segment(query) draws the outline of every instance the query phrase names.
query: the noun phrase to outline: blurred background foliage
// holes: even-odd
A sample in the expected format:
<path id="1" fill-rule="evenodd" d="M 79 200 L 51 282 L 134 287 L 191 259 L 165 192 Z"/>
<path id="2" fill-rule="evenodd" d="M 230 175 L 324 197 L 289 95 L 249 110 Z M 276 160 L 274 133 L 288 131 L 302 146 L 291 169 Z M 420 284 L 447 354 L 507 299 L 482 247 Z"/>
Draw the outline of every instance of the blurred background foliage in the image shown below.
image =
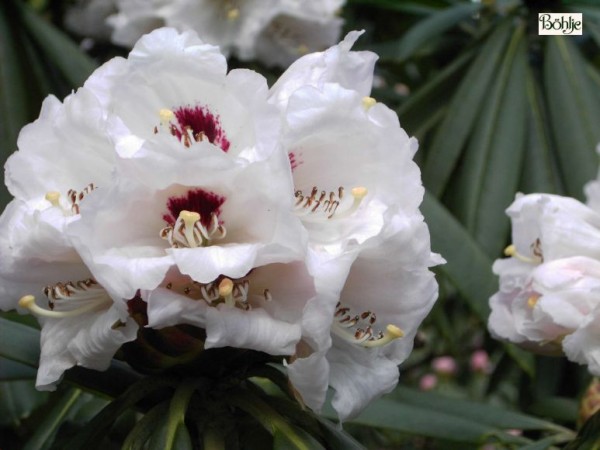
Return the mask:
<path id="1" fill-rule="evenodd" d="M 349 0 L 341 12 L 347 30 L 366 29 L 356 47 L 379 53 L 373 96 L 398 112 L 402 126 L 421 143 L 417 157 L 428 192 L 422 208 L 432 234 L 432 248 L 443 255 L 448 263 L 437 270 L 441 297 L 418 336 L 413 354 L 401 369 L 401 384 L 392 394 L 373 404 L 357 419 L 344 427 L 368 449 L 499 449 L 600 448 L 600 428 L 597 417 L 580 431 L 579 404 L 591 380 L 584 369 L 560 358 L 538 357 L 491 339 L 486 330 L 489 298 L 498 288 L 490 267 L 510 240 L 510 225 L 504 211 L 518 192 L 549 192 L 583 199 L 582 186 L 597 175 L 598 159 L 595 150 L 600 138 L 600 1 L 483 0 L 479 2 L 459 0 Z M 80 86 L 93 69 L 112 56 L 127 54 L 126 49 L 68 34 L 61 23 L 68 1 L 52 0 L 5 0 L 0 3 L 0 153 L 3 160 L 15 150 L 20 128 L 37 117 L 43 97 L 51 93 L 61 98 Z M 0 449 L 45 449 L 86 422 L 106 404 L 106 399 L 121 393 L 115 379 L 124 383 L 129 372 L 116 365 L 104 376 L 78 368 L 68 372 L 67 379 L 54 394 L 38 393 L 33 387 L 40 338 L 34 321 L 9 312 L 0 318 Z M 537 16 L 541 12 L 583 12 L 583 36 L 538 36 Z M 124 411 L 103 439 L 102 448 L 117 448 L 126 428 L 139 418 L 133 411 Z M 230 66 L 252 67 L 273 82 L 281 72 L 257 64 L 230 60 Z M 5 205 L 11 197 L 2 186 L 0 202 Z"/>

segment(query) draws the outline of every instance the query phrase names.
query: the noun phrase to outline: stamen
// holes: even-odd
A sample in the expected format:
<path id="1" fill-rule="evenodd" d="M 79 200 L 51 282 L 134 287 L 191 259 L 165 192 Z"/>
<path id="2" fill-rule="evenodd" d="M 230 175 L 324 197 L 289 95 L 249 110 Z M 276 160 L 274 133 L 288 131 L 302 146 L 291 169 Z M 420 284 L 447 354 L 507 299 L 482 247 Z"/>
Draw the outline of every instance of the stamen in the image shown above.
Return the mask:
<path id="1" fill-rule="evenodd" d="M 69 198 L 71 205 L 71 212 L 74 214 L 79 214 L 80 210 L 80 202 L 91 192 L 97 188 L 93 183 L 89 183 L 83 190 L 79 191 L 73 190 L 75 189 L 70 189 L 67 193 L 67 197 Z"/>
<path id="2" fill-rule="evenodd" d="M 244 310 L 249 310 L 252 306 L 248 303 L 249 287 L 249 281 L 245 279 L 239 280 L 233 280 L 226 277 L 206 284 L 195 282 L 174 288 L 173 284 L 169 282 L 166 286 L 167 289 L 174 289 L 195 300 L 201 300 L 205 302 L 210 306 L 214 306 L 223 303 L 231 307 L 237 307 Z"/>
<path id="3" fill-rule="evenodd" d="M 164 108 L 159 111 L 160 122 L 162 127 L 163 126 L 168 127 L 170 123 L 175 117 L 175 115 L 173 111 L 169 109 Z"/>
<path id="4" fill-rule="evenodd" d="M 48 201 L 52 204 L 52 206 L 58 207 L 60 206 L 59 201 L 60 197 L 60 193 L 55 191 L 51 191 L 47 193 L 46 192 L 45 199 Z"/>
<path id="5" fill-rule="evenodd" d="M 300 44 L 297 48 L 297 53 L 300 55 L 304 55 L 308 54 L 310 50 L 308 46 L 304 44 Z"/>
<path id="6" fill-rule="evenodd" d="M 538 264 L 543 262 L 543 258 L 540 256 L 542 251 L 537 248 L 534 251 L 534 257 L 528 257 L 523 255 L 518 252 L 515 245 L 511 244 L 504 249 L 504 254 L 509 257 L 513 257 L 523 262 L 534 264 Z"/>
<path id="7" fill-rule="evenodd" d="M 226 228 L 221 224 L 219 224 L 219 219 L 215 213 L 211 213 L 211 221 L 208 228 L 203 225 L 200 214 L 193 211 L 181 210 L 177 220 L 173 226 L 170 225 L 162 229 L 160 233 L 161 238 L 167 240 L 173 248 L 194 248 L 208 246 L 213 239 L 223 239 L 226 235 Z"/>
<path id="8" fill-rule="evenodd" d="M 61 209 L 65 215 L 74 215 L 79 214 L 80 204 L 85 197 L 97 187 L 93 183 L 89 183 L 82 191 L 77 191 L 73 189 L 69 189 L 67 192 L 67 198 L 70 204 L 70 209 L 63 207 L 60 203 L 61 194 L 56 191 L 50 191 L 45 194 L 45 198 L 53 207 L 57 207 Z"/>
<path id="9" fill-rule="evenodd" d="M 364 98 L 363 96 L 362 102 L 363 108 L 366 110 L 368 110 L 376 104 L 377 102 L 374 98 L 366 96 Z"/>
<path id="10" fill-rule="evenodd" d="M 535 307 L 539 300 L 540 296 L 541 295 L 535 294 L 528 298 L 527 303 L 528 307 L 532 309 Z"/>
<path id="11" fill-rule="evenodd" d="M 219 295 L 225 302 L 229 306 L 234 306 L 235 302 L 232 297 L 233 287 L 234 285 L 231 279 L 225 277 L 219 284 L 218 291 L 219 289 Z"/>
<path id="12" fill-rule="evenodd" d="M 239 8 L 234 8 L 236 7 L 228 9 L 227 14 L 227 20 L 232 21 L 234 21 L 238 19 L 240 15 L 240 11 Z"/>
<path id="13" fill-rule="evenodd" d="M 372 327 L 376 322 L 375 314 L 369 311 L 366 311 L 358 315 L 352 315 L 350 309 L 338 303 L 334 317 L 332 328 L 332 332 L 347 342 L 369 348 L 374 347 L 382 346 L 404 336 L 404 332 L 398 327 L 391 324 L 387 325 L 385 332 L 380 332 L 375 335 Z"/>
<path id="14" fill-rule="evenodd" d="M 31 313 L 41 317 L 49 317 L 55 319 L 61 319 L 65 317 L 71 317 L 79 315 L 98 308 L 102 304 L 107 302 L 108 298 L 103 288 L 104 296 L 98 296 L 97 292 L 95 293 L 94 298 L 88 298 L 85 300 L 93 300 L 84 302 L 84 304 L 77 308 L 69 309 L 65 311 L 54 311 L 54 303 L 51 299 L 50 310 L 40 307 L 35 301 L 35 297 L 32 295 L 26 295 L 19 300 L 19 306 L 28 309 Z M 75 295 L 68 303 L 75 303 L 82 298 L 75 298 Z M 62 298 L 68 297 L 72 294 L 69 294 Z"/>
<path id="15" fill-rule="evenodd" d="M 328 194 L 324 191 L 319 191 L 315 185 L 312 189 L 310 196 L 305 196 L 301 190 L 296 191 L 295 195 L 296 199 L 295 208 L 295 213 L 305 221 L 310 222 L 321 222 L 325 220 L 334 218 L 337 219 L 348 217 L 354 213 L 359 207 L 362 201 L 366 196 L 368 192 L 367 188 L 363 187 L 356 187 L 351 190 L 353 199 L 353 203 L 345 209 L 338 213 L 339 208 L 344 196 L 344 188 L 339 186 L 337 194 L 332 191 Z"/>

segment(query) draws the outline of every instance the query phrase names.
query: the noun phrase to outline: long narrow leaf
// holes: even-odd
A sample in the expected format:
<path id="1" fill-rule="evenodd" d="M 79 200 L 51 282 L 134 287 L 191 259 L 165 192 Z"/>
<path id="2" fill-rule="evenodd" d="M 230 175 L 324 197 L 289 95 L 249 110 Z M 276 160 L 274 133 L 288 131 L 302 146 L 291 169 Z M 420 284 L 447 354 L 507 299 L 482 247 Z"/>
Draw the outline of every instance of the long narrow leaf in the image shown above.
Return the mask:
<path id="1" fill-rule="evenodd" d="M 455 90 L 445 118 L 435 134 L 431 147 L 427 153 L 427 158 L 423 170 L 423 178 L 425 186 L 437 197 L 442 194 L 451 175 L 455 168 L 465 144 L 473 129 L 476 119 L 479 115 L 481 106 L 486 99 L 490 84 L 497 72 L 499 62 L 511 33 L 510 23 L 503 23 L 488 38 L 482 46 L 477 57 L 474 61 L 459 87 Z"/>
<path id="2" fill-rule="evenodd" d="M 405 404 L 410 404 L 450 414 L 457 417 L 502 429 L 540 430 L 553 431 L 564 431 L 562 428 L 551 422 L 518 412 L 508 410 L 493 406 L 466 400 L 451 398 L 431 392 L 422 392 L 400 386 L 393 393 L 394 398 Z"/>
<path id="3" fill-rule="evenodd" d="M 481 118 L 476 124 L 476 131 L 470 143 L 456 177 L 454 188 L 450 191 L 451 201 L 458 217 L 490 257 L 499 256 L 506 243 L 510 225 L 504 211 L 514 199 L 520 176 L 523 151 L 525 142 L 526 104 L 524 77 L 527 61 L 527 48 L 523 40 L 524 26 L 516 28 L 489 97 L 486 101 Z"/>
<path id="4" fill-rule="evenodd" d="M 583 195 L 582 187 L 588 181 L 595 177 L 598 165 L 595 148 L 600 140 L 600 128 L 598 124 L 600 117 L 600 104 L 598 97 L 589 94 L 590 83 L 582 57 L 578 50 L 570 40 L 561 36 L 548 36 L 544 74 L 553 132 L 558 151 L 561 173 L 566 185 L 568 195 L 581 199 Z"/>
<path id="5" fill-rule="evenodd" d="M 484 424 L 480 422 L 460 417 L 437 410 L 385 399 L 380 399 L 367 407 L 359 417 L 350 422 L 378 428 L 384 428 L 411 434 L 458 442 L 476 444 L 485 442 L 487 437 L 496 436 L 501 442 L 522 443 L 527 442 L 525 439 L 505 433 L 501 429 Z"/>
<path id="6" fill-rule="evenodd" d="M 29 120 L 29 102 L 27 82 L 23 67 L 26 63 L 18 47 L 19 42 L 15 37 L 9 16 L 12 11 L 7 2 L 1 2 L 0 7 L 0 166 L 16 148 L 16 143 L 18 134 L 23 125 Z M 7 204 L 10 199 L 8 192 L 2 183 L 0 187 L 0 211 Z"/>
<path id="7" fill-rule="evenodd" d="M 40 349 L 39 343 L 40 335 L 39 331 L 25 325 L 0 317 L 0 356 L 15 361 L 33 368 L 37 368 L 39 359 Z"/>
<path id="8" fill-rule="evenodd" d="M 62 423 L 75 405 L 82 393 L 79 389 L 73 389 L 68 392 L 64 393 L 60 399 L 52 409 L 36 427 L 33 435 L 28 441 L 23 450 L 41 450 L 47 448 L 47 444 L 51 440 L 58 430 Z"/>
<path id="9" fill-rule="evenodd" d="M 90 58 L 65 34 L 46 21 L 22 2 L 14 2 L 18 7 L 19 15 L 25 27 L 36 43 L 48 56 L 56 65 L 66 80 L 75 88 L 82 86 L 84 82 L 96 67 L 94 61 Z"/>
<path id="10" fill-rule="evenodd" d="M 525 78 L 528 107 L 528 140 L 525 149 L 522 174 L 521 173 L 520 191 L 526 193 L 542 192 L 558 194 L 562 194 L 564 190 L 558 173 L 549 124 L 549 120 L 543 100 L 542 90 L 529 67 Z"/>
<path id="11" fill-rule="evenodd" d="M 497 290 L 497 281 L 491 270 L 492 261 L 482 250 L 465 229 L 432 195 L 427 193 L 421 208 L 430 230 L 433 250 L 443 255 L 448 262 L 439 268 L 451 281 L 481 320 L 485 323 L 489 314 L 488 298 Z"/>
<path id="12" fill-rule="evenodd" d="M 14 361 L 1 357 L 0 358 L 0 381 L 11 381 L 18 380 L 35 379 L 36 375 L 36 371 L 32 367 L 18 363 Z"/>
<path id="13" fill-rule="evenodd" d="M 397 59 L 402 61 L 407 59 L 413 55 L 417 50 L 433 38 L 440 37 L 444 32 L 458 24 L 460 22 L 473 16 L 481 7 L 481 3 L 461 3 L 451 7 L 447 8 L 437 13 L 418 23 L 406 33 L 400 41 L 396 53 Z"/>

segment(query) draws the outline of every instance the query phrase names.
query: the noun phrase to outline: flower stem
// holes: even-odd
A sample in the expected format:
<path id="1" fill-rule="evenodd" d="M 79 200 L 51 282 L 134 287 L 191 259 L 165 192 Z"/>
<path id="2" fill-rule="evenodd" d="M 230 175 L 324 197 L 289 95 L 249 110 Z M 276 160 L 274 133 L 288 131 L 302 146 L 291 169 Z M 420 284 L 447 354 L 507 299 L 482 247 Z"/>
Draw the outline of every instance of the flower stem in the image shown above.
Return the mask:
<path id="1" fill-rule="evenodd" d="M 206 383 L 206 379 L 192 379 L 183 381 L 181 383 L 176 389 L 169 407 L 169 415 L 165 439 L 165 449 L 171 449 L 174 445 L 178 429 L 185 426 L 185 417 L 189 403 L 195 391 L 204 384 Z"/>

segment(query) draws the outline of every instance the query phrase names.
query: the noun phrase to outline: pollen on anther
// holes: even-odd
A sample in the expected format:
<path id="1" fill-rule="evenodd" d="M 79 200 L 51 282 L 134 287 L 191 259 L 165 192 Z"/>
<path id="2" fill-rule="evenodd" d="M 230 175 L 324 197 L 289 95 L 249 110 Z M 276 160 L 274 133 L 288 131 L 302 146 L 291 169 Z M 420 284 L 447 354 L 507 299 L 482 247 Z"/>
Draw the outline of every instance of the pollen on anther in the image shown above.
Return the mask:
<path id="1" fill-rule="evenodd" d="M 159 115 L 160 119 L 162 125 L 166 125 L 174 119 L 175 115 L 173 111 L 169 109 L 165 108 L 164 108 L 159 111 Z"/>
<path id="2" fill-rule="evenodd" d="M 368 193 L 368 191 L 366 187 L 354 187 L 351 192 L 353 197 L 356 199 L 363 199 Z"/>
<path id="3" fill-rule="evenodd" d="M 230 21 L 234 21 L 238 19 L 240 15 L 240 10 L 237 8 L 232 8 L 227 11 L 227 19 Z"/>
<path id="4" fill-rule="evenodd" d="M 396 326 L 391 324 L 387 325 L 386 330 L 392 337 L 396 338 L 400 338 L 404 336 L 404 334 L 403 330 Z"/>
<path id="5" fill-rule="evenodd" d="M 60 193 L 55 191 L 51 191 L 46 193 L 45 198 L 48 201 L 53 205 L 51 206 L 59 206 L 59 203 Z"/>
<path id="6" fill-rule="evenodd" d="M 31 295 L 24 295 L 18 302 L 19 306 L 28 309 L 35 303 L 35 297 Z"/>
<path id="7" fill-rule="evenodd" d="M 536 305 L 539 299 L 539 295 L 531 295 L 527 300 L 527 304 L 529 308 L 533 309 Z"/>
<path id="8" fill-rule="evenodd" d="M 504 255 L 508 257 L 513 256 L 516 254 L 516 249 L 515 245 L 508 245 L 504 250 Z"/>
<path id="9" fill-rule="evenodd" d="M 364 98 L 363 96 L 362 102 L 363 108 L 366 110 L 368 110 L 376 104 L 377 102 L 374 98 L 366 96 Z"/>
<path id="10" fill-rule="evenodd" d="M 232 294 L 234 285 L 232 280 L 228 278 L 224 278 L 219 284 L 218 288 L 219 294 L 222 297 L 226 297 L 231 295 Z"/>

